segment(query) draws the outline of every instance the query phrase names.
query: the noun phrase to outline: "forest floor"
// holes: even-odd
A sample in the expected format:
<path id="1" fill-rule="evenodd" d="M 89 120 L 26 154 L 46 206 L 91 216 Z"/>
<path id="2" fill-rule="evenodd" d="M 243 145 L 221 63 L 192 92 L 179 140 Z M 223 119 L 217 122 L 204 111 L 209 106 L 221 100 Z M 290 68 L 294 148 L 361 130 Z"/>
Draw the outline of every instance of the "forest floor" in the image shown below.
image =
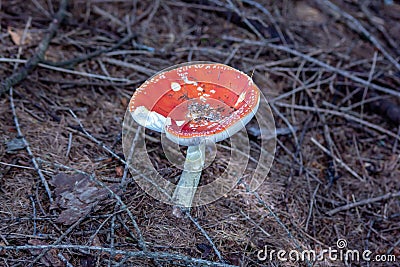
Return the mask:
<path id="1" fill-rule="evenodd" d="M 312 261 L 281 261 L 275 253 L 272 259 L 263 260 L 257 256 L 261 250 L 316 251 L 344 246 L 343 250 L 372 251 L 372 258 L 384 255 L 390 262 L 346 261 L 327 257 L 314 263 L 318 266 L 394 266 L 400 262 L 400 44 L 400 2 L 348 0 L 260 1 L 221 1 L 217 0 L 193 1 L 69 0 L 64 13 L 59 1 L 43 0 L 0 0 L 0 119 L 0 266 L 312 266 Z M 135 181 L 137 177 L 126 171 L 121 138 L 123 119 L 130 99 L 136 88 L 159 70 L 188 61 L 209 61 L 227 64 L 250 75 L 270 103 L 278 132 L 275 158 L 267 178 L 256 191 L 249 190 L 241 181 L 254 173 L 254 162 L 250 162 L 231 191 L 213 203 L 195 208 L 179 219 L 172 214 L 172 207 L 149 196 Z M 163 178 L 175 182 L 181 171 L 171 165 L 163 155 L 159 134 L 147 130 L 150 159 Z M 222 151 L 204 172 L 207 181 L 223 173 L 230 154 Z M 247 127 L 253 149 L 259 147 L 260 138 L 253 120 Z M 390 254 L 398 258 L 396 264 Z"/>

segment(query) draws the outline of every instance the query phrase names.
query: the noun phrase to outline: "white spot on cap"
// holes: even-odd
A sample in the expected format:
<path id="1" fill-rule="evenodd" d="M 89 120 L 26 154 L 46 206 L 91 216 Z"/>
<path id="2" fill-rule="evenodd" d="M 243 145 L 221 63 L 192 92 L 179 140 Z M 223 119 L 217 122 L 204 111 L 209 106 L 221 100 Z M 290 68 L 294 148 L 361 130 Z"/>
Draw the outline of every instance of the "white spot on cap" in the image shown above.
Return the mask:
<path id="1" fill-rule="evenodd" d="M 162 115 L 154 111 L 149 111 L 146 107 L 142 106 L 139 106 L 131 113 L 134 120 L 139 124 L 149 129 L 154 130 L 160 132 L 164 132 L 164 127 L 172 122 L 170 118 L 166 118 Z"/>
<path id="2" fill-rule="evenodd" d="M 200 100 L 203 102 L 206 102 L 206 98 L 204 96 L 200 96 Z"/>
<path id="3" fill-rule="evenodd" d="M 197 90 L 199 91 L 203 91 L 203 88 L 202 87 L 198 87 Z"/>
<path id="4" fill-rule="evenodd" d="M 178 127 L 182 126 L 185 122 L 184 120 L 180 121 L 176 121 L 176 123 Z"/>
<path id="5" fill-rule="evenodd" d="M 197 82 L 195 81 L 190 81 L 187 76 L 188 75 L 182 75 L 182 77 L 183 81 L 187 84 L 192 84 L 196 86 L 197 84 Z"/>
<path id="6" fill-rule="evenodd" d="M 215 93 L 217 92 L 213 89 L 209 91 L 211 92 L 210 93 L 214 94 Z"/>
<path id="7" fill-rule="evenodd" d="M 168 126 L 172 124 L 171 119 L 170 117 L 167 117 L 165 123 L 166 126 Z"/>
<path id="8" fill-rule="evenodd" d="M 236 103 L 235 103 L 234 107 L 236 107 L 245 99 L 246 93 L 245 91 L 241 93 L 238 98 Z"/>
<path id="9" fill-rule="evenodd" d="M 177 90 L 178 92 L 181 88 L 180 84 L 176 82 L 172 82 L 171 85 L 171 89 L 176 92 Z"/>

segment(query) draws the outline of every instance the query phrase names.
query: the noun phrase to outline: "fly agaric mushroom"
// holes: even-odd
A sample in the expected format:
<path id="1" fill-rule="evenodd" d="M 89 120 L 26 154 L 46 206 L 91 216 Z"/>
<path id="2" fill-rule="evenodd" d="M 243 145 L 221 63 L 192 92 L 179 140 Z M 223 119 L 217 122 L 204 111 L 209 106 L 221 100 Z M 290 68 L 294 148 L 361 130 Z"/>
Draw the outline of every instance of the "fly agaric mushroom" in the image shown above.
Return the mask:
<path id="1" fill-rule="evenodd" d="M 171 67 L 158 73 L 149 79 L 136 90 L 129 103 L 129 110 L 134 120 L 139 124 L 149 129 L 164 133 L 169 140 L 181 145 L 188 146 L 187 154 L 182 175 L 172 197 L 176 206 L 190 207 L 200 179 L 205 157 L 205 141 L 216 142 L 226 139 L 239 131 L 251 120 L 258 108 L 260 97 L 260 91 L 249 76 L 244 73 L 229 66 L 217 63 L 194 62 Z"/>

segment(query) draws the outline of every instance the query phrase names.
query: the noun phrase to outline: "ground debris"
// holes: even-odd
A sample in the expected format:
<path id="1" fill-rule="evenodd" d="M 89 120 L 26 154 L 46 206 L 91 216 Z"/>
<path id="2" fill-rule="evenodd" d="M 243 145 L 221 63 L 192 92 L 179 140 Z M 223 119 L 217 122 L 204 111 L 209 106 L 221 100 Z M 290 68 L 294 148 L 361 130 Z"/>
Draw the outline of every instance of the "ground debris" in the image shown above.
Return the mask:
<path id="1" fill-rule="evenodd" d="M 61 267 L 66 265 L 57 257 L 58 251 L 57 249 L 50 249 L 40 260 L 40 262 L 46 266 Z M 31 239 L 27 242 L 31 245 L 49 245 L 45 241 L 37 239 Z M 35 256 L 40 255 L 41 251 L 42 250 L 37 250 L 34 249 L 30 250 L 30 253 Z"/>
<path id="2" fill-rule="evenodd" d="M 19 45 L 27 45 L 31 43 L 32 39 L 31 33 L 30 32 L 26 32 L 24 35 L 24 29 L 18 29 L 8 26 L 7 30 L 14 44 Z"/>
<path id="3" fill-rule="evenodd" d="M 62 211 L 57 219 L 57 222 L 69 225 L 75 222 L 82 217 L 88 215 L 91 210 L 95 208 L 100 201 L 106 199 L 108 196 L 108 191 L 104 188 L 99 188 L 95 183 L 91 181 L 89 176 L 82 174 L 77 174 L 71 175 L 63 173 L 60 173 L 52 177 L 54 178 L 50 182 L 55 188 L 56 205 L 63 210 Z M 57 208 L 56 206 L 51 208 Z"/>
<path id="4" fill-rule="evenodd" d="M 15 153 L 16 151 L 24 149 L 26 146 L 26 145 L 23 139 L 18 137 L 6 142 L 6 148 L 7 146 L 6 152 L 9 153 Z"/>

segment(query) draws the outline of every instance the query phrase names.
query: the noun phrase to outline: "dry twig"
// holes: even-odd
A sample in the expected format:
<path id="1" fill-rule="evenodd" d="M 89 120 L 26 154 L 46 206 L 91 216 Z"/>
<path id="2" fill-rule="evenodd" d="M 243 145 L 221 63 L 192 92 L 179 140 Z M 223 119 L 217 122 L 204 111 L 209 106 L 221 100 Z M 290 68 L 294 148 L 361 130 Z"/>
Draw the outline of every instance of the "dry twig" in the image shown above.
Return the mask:
<path id="1" fill-rule="evenodd" d="M 106 185 L 102 182 L 97 179 L 96 179 L 94 175 L 88 175 L 91 179 L 102 187 L 106 189 L 117 201 L 120 205 L 122 210 L 126 210 L 126 211 L 130 218 L 137 233 L 139 246 L 145 251 L 146 249 L 146 245 L 143 238 L 141 231 L 133 214 L 132 213 L 122 200 L 118 194 L 117 194 L 113 191 Z M 71 109 L 70 112 L 75 119 L 78 123 L 81 128 L 81 129 L 86 136 L 100 146 L 109 153 L 122 162 L 125 163 L 125 161 L 119 156 L 109 148 L 99 141 L 89 133 L 88 133 L 79 119 L 76 115 Z"/>
<path id="2" fill-rule="evenodd" d="M 328 215 L 331 216 L 339 212 L 347 210 L 360 206 L 389 199 L 391 198 L 395 198 L 400 197 L 400 191 L 396 192 L 394 192 L 388 193 L 384 195 L 372 198 L 370 198 L 355 202 L 339 207 L 327 212 Z"/>
<path id="3" fill-rule="evenodd" d="M 33 154 L 28 142 L 22 133 L 17 115 L 13 96 L 13 89 L 14 88 L 10 87 L 9 98 L 15 126 L 17 130 L 18 136 L 18 137 L 23 139 L 24 146 L 28 153 L 30 157 L 36 171 L 37 172 L 49 198 L 50 204 L 52 204 L 54 200 L 53 200 L 52 196 L 51 191 L 48 184 L 46 179 L 43 174 L 36 160 L 34 155 Z"/>
<path id="4" fill-rule="evenodd" d="M 247 184 L 242 180 L 239 182 L 244 185 L 246 189 L 247 192 L 249 192 L 255 196 L 255 197 L 262 206 L 267 209 L 269 213 L 275 220 L 285 231 L 290 239 L 292 240 L 296 247 L 301 253 L 302 249 L 299 243 L 288 228 L 280 219 L 270 206 L 266 203 L 256 191 L 251 191 L 249 185 Z M 307 265 L 311 267 L 312 265 L 306 258 Z"/>
<path id="5" fill-rule="evenodd" d="M 52 70 L 70 74 L 79 75 L 85 77 L 93 78 L 101 80 L 107 80 L 113 82 L 123 82 L 128 84 L 132 84 L 138 82 L 123 78 L 111 77 L 95 74 L 67 69 L 53 66 L 41 63 L 40 62 L 37 66 Z M 0 57 L 0 62 L 11 62 L 26 63 L 29 61 L 27 60 L 19 59 L 1 58 Z"/>
<path id="6" fill-rule="evenodd" d="M 105 53 L 107 53 L 119 48 L 120 47 L 124 44 L 132 40 L 135 36 L 135 34 L 128 34 L 117 42 L 117 43 L 108 48 L 102 49 L 97 50 L 88 54 L 83 55 L 83 56 L 68 60 L 60 62 L 55 62 L 43 61 L 44 64 L 59 67 L 70 66 L 75 65 L 101 55 Z"/>
<path id="7" fill-rule="evenodd" d="M 208 242 L 209 242 L 218 258 L 221 262 L 224 262 L 224 260 L 221 254 L 216 246 L 208 234 L 201 226 L 197 221 L 197 220 L 190 215 L 190 210 L 185 210 L 184 213 L 200 231 L 206 238 Z"/>
<path id="8" fill-rule="evenodd" d="M 185 262 L 187 264 L 194 264 L 200 266 L 230 267 L 238 267 L 235 265 L 231 265 L 223 263 L 214 262 L 197 258 L 194 258 L 178 254 L 159 252 L 130 251 L 120 250 L 114 250 L 114 253 L 124 255 L 131 258 L 147 258 L 152 259 L 172 261 L 176 261 L 176 260 Z M 62 244 L 58 245 L 33 245 L 11 246 L 0 246 L 0 251 L 5 250 L 12 250 L 16 251 L 27 250 L 35 250 L 66 249 L 86 251 L 88 252 L 93 251 L 97 251 L 107 253 L 111 253 L 113 249 L 103 247 L 95 246 L 76 245 L 68 244 Z"/>
<path id="9" fill-rule="evenodd" d="M 398 140 L 400 140 L 400 136 L 378 125 L 369 122 L 358 118 L 349 114 L 341 112 L 335 110 L 331 110 L 319 108 L 304 106 L 298 105 L 294 105 L 278 102 L 277 103 L 273 103 L 277 106 L 283 107 L 294 108 L 300 110 L 316 112 L 322 112 L 333 115 L 342 117 L 348 120 L 350 120 L 360 124 L 368 127 L 374 130 L 379 131 L 389 136 Z"/>
<path id="10" fill-rule="evenodd" d="M 345 70 L 332 66 L 317 59 L 308 55 L 286 46 L 273 44 L 266 41 L 253 41 L 245 39 L 238 38 L 230 36 L 223 36 L 222 38 L 226 40 L 234 41 L 239 42 L 246 44 L 252 45 L 265 46 L 274 49 L 286 52 L 291 54 L 302 58 L 309 62 L 313 63 L 319 66 L 324 68 L 329 71 L 339 74 L 353 81 L 361 84 L 367 87 L 398 97 L 400 97 L 400 92 L 386 87 L 384 87 L 374 83 L 371 83 L 364 79 L 358 77 Z"/>
<path id="11" fill-rule="evenodd" d="M 361 24 L 358 20 L 348 13 L 344 11 L 330 1 L 328 0 L 322 0 L 316 2 L 318 3 L 322 2 L 325 6 L 331 9 L 335 15 L 339 14 L 339 15 L 344 17 L 348 26 L 364 36 L 379 50 L 380 50 L 385 57 L 400 71 L 400 65 L 396 59 L 391 56 L 377 39 Z"/>
<path id="12" fill-rule="evenodd" d="M 340 159 L 336 156 L 331 153 L 334 151 L 330 151 L 321 144 L 316 140 L 312 137 L 311 140 L 315 145 L 325 153 L 331 157 L 351 174 L 355 177 L 361 181 L 365 181 L 360 176 L 345 163 Z"/>
<path id="13" fill-rule="evenodd" d="M 10 90 L 10 88 L 21 81 L 32 71 L 36 68 L 39 63 L 43 61 L 45 53 L 52 39 L 56 34 L 60 24 L 61 24 L 65 16 L 68 0 L 61 0 L 59 9 L 51 23 L 48 29 L 48 32 L 38 46 L 36 52 L 33 57 L 30 58 L 23 67 L 19 69 L 19 71 L 15 73 L 3 81 L 0 86 L 0 95 Z"/>
<path id="14" fill-rule="evenodd" d="M 83 216 L 85 217 L 82 217 L 67 229 L 63 234 L 58 237 L 56 241 L 54 241 L 52 245 L 57 245 L 69 234 L 78 226 L 80 225 L 80 223 L 87 217 Z M 44 248 L 42 252 L 30 263 L 30 266 L 34 266 L 34 264 L 40 260 L 51 248 Z"/>

